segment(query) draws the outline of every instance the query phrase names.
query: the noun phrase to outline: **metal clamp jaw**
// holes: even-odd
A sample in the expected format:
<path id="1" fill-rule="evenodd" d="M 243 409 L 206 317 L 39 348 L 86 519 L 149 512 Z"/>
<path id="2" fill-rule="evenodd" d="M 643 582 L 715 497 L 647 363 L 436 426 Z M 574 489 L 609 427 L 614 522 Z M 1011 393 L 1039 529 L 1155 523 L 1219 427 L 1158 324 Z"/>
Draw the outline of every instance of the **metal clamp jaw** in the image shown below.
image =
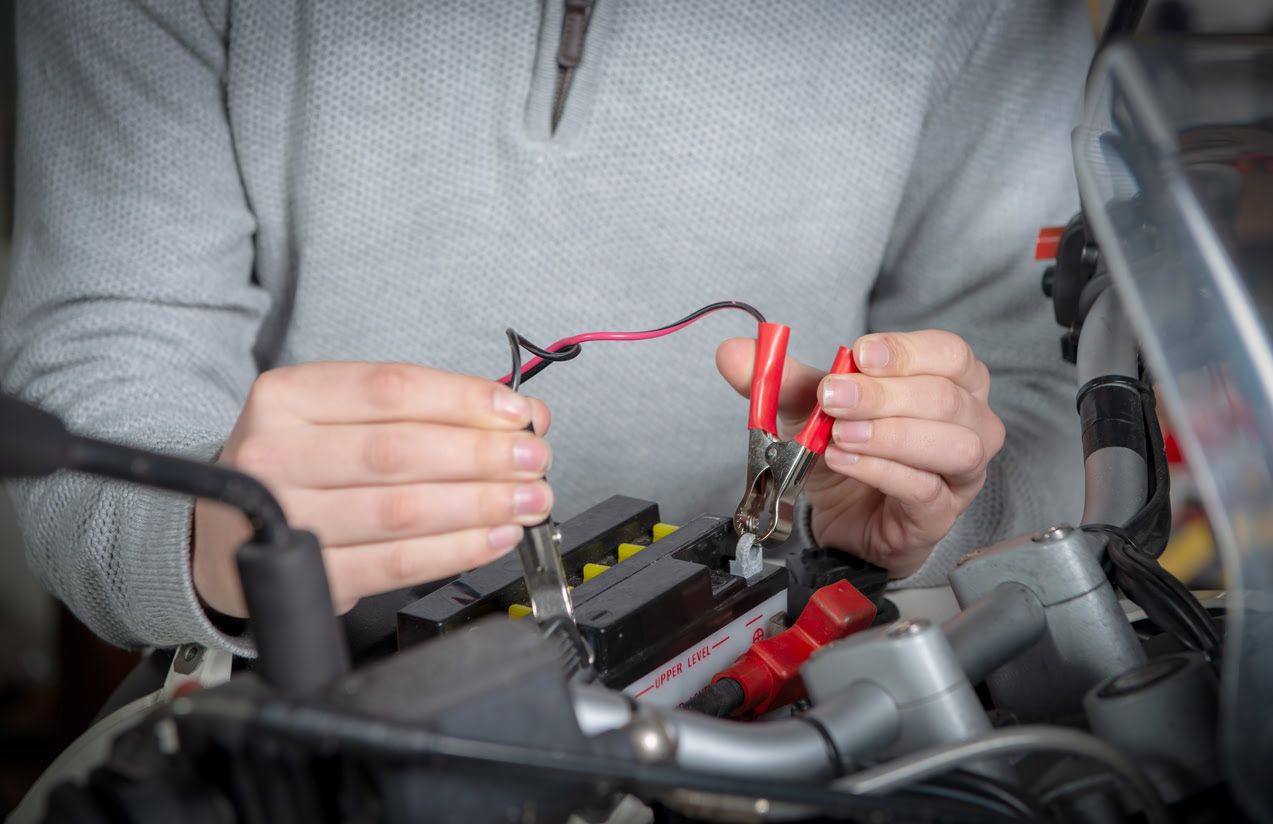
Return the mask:
<path id="1" fill-rule="evenodd" d="M 739 535 L 754 534 L 759 542 L 784 540 L 791 534 L 796 501 L 811 470 L 829 443 L 833 419 L 817 404 L 801 432 L 789 441 L 778 438 L 777 413 L 782 374 L 790 328 L 779 324 L 761 323 L 758 331 L 750 397 L 747 475 L 743 496 L 735 512 L 733 524 Z M 840 346 L 830 372 L 844 374 L 857 372 L 851 349 Z"/>
<path id="2" fill-rule="evenodd" d="M 735 511 L 734 526 L 738 534 L 753 533 L 759 542 L 784 540 L 792 533 L 795 505 L 800 492 L 819 455 L 796 441 L 781 441 L 762 429 L 750 429 L 749 434 L 747 481 L 743 497 Z"/>
<path id="3" fill-rule="evenodd" d="M 572 671 L 591 672 L 596 655 L 580 633 L 575 618 L 560 549 L 560 531 L 549 519 L 526 530 L 518 550 L 534 619 L 548 637 L 560 639 L 568 652 Z"/>

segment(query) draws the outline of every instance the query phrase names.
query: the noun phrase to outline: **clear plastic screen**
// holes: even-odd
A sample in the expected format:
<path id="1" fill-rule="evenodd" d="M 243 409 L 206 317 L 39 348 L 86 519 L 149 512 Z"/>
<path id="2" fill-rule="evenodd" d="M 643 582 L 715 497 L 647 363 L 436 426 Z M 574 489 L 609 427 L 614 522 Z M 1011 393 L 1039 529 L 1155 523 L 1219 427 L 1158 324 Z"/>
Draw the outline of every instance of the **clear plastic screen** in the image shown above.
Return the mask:
<path id="1" fill-rule="evenodd" d="M 1189 40 L 1122 44 L 1105 51 L 1090 76 L 1084 120 L 1073 136 L 1076 166 L 1086 216 L 1141 343 L 1145 357 L 1197 482 L 1216 536 L 1227 582 L 1226 647 L 1222 673 L 1221 744 L 1225 773 L 1246 809 L 1259 820 L 1273 820 L 1273 553 L 1273 352 L 1270 348 L 1270 325 L 1273 321 L 1273 40 Z"/>

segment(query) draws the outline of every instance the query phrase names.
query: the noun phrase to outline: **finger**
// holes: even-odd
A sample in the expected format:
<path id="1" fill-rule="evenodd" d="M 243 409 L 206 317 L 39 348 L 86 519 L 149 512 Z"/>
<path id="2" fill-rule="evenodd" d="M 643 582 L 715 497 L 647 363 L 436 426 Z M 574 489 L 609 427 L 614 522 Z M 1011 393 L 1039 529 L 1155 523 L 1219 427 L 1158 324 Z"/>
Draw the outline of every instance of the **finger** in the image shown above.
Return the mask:
<path id="1" fill-rule="evenodd" d="M 327 547 L 324 554 L 334 602 L 339 611 L 346 611 L 359 598 L 436 580 L 481 566 L 507 553 L 516 547 L 524 532 L 522 526 L 508 524 L 490 528 L 475 528 L 420 538 L 361 545 Z"/>
<path id="2" fill-rule="evenodd" d="M 303 490 L 290 496 L 283 504 L 290 521 L 317 534 L 324 545 L 365 544 L 442 534 L 458 530 L 517 523 L 527 526 L 539 523 L 550 513 L 553 497 L 548 483 L 541 480 L 518 483 L 427 483 L 331 490 Z"/>
<path id="3" fill-rule="evenodd" d="M 960 484 L 982 474 L 991 455 L 985 443 L 973 430 L 950 423 L 909 418 L 885 418 L 877 420 L 839 420 L 832 427 L 833 442 L 841 450 L 862 456 L 872 456 L 943 476 L 952 483 Z"/>
<path id="4" fill-rule="evenodd" d="M 551 452 L 546 440 L 524 431 L 507 432 L 418 423 L 390 423 L 369 425 L 304 426 L 251 436 L 237 446 L 233 460 L 236 468 L 256 476 L 304 488 L 323 489 L 417 482 L 498 480 L 530 480 L 542 477 L 550 466 Z"/>
<path id="5" fill-rule="evenodd" d="M 857 366 L 863 373 L 878 377 L 894 377 L 926 374 L 947 378 L 972 393 L 988 392 L 990 380 L 987 368 L 975 355 L 970 345 L 958 335 L 939 329 L 904 333 L 877 333 L 864 336 L 855 341 L 854 353 Z"/>
<path id="6" fill-rule="evenodd" d="M 787 356 L 784 363 L 779 400 L 779 414 L 786 423 L 794 425 L 803 422 L 809 415 L 814 405 L 818 383 L 825 373 Z M 727 382 L 742 396 L 749 398 L 755 358 L 755 340 L 746 338 L 733 338 L 723 342 L 717 349 L 716 360 L 718 369 Z"/>
<path id="7" fill-rule="evenodd" d="M 546 435 L 551 425 L 551 414 L 549 409 L 543 401 L 534 397 L 526 396 L 531 405 L 533 425 L 534 433 L 542 437 Z"/>
<path id="8" fill-rule="evenodd" d="M 876 378 L 860 374 L 852 375 L 829 375 L 822 381 L 821 390 L 823 409 L 837 419 L 862 420 L 899 417 L 954 423 L 979 432 L 989 411 L 985 403 L 947 378 L 925 375 L 902 377 Z"/>
<path id="9" fill-rule="evenodd" d="M 493 381 L 412 364 L 392 363 L 323 362 L 287 367 L 263 373 L 253 385 L 247 404 L 266 410 L 282 410 L 300 420 L 321 424 L 339 424 L 420 421 L 504 430 L 523 429 L 531 422 L 532 404 L 525 397 Z"/>
<path id="10" fill-rule="evenodd" d="M 940 506 L 952 493 L 944 480 L 937 474 L 907 466 L 897 462 L 872 456 L 864 456 L 845 451 L 835 446 L 829 446 L 824 455 L 827 466 L 839 474 L 858 481 L 877 490 L 888 497 L 896 499 L 905 506 L 926 508 Z"/>

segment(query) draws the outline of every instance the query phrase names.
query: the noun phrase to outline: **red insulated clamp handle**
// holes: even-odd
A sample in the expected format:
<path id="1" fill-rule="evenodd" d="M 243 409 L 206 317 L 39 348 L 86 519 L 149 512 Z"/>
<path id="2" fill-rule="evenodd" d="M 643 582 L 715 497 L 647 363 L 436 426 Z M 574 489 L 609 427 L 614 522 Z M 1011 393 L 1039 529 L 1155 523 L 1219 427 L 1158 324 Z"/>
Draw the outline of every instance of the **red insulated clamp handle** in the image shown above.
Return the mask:
<path id="1" fill-rule="evenodd" d="M 816 405 L 813 413 L 795 440 L 813 453 L 823 454 L 829 441 L 834 419 L 823 411 L 820 402 Z M 857 372 L 851 348 L 841 346 L 838 351 L 830 371 L 831 374 L 849 374 Z"/>
<path id="2" fill-rule="evenodd" d="M 789 326 L 765 322 L 759 324 L 751 389 L 748 429 L 762 429 L 777 437 L 777 413 L 782 374 L 790 331 Z"/>

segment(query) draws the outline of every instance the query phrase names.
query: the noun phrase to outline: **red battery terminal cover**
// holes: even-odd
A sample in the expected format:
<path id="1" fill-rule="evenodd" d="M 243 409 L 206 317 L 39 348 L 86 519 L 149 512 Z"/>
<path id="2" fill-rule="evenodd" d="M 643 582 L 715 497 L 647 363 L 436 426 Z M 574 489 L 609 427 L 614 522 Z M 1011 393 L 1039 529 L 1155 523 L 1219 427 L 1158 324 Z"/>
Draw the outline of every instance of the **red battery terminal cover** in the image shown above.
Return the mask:
<path id="1" fill-rule="evenodd" d="M 743 688 L 744 700 L 730 715 L 736 718 L 755 718 L 769 711 L 805 697 L 806 691 L 798 669 L 814 652 L 824 646 L 870 626 L 877 614 L 873 602 L 847 581 L 842 580 L 818 589 L 812 596 L 797 621 L 785 631 L 756 643 L 730 666 L 713 677 L 712 684 L 724 679 L 733 679 Z"/>

